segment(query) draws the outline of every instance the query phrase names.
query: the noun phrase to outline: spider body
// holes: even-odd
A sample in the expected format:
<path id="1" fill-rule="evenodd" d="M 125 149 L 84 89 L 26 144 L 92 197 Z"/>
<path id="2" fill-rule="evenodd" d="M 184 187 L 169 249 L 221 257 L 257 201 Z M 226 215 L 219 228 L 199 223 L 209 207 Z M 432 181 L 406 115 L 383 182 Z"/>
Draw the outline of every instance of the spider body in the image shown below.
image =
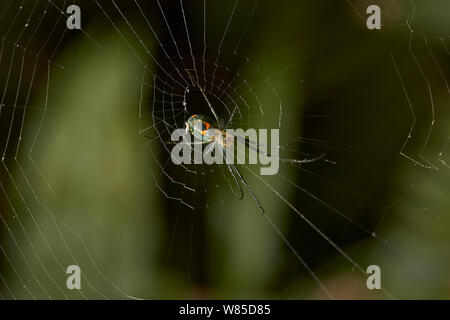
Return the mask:
<path id="1" fill-rule="evenodd" d="M 218 143 L 222 148 L 229 148 L 233 146 L 233 141 L 234 137 L 222 130 L 218 129 L 216 123 L 211 119 L 206 116 L 202 115 L 195 114 L 190 117 L 186 122 L 186 128 L 191 134 L 194 137 L 201 141 L 201 143 L 207 144 L 214 142 Z"/>

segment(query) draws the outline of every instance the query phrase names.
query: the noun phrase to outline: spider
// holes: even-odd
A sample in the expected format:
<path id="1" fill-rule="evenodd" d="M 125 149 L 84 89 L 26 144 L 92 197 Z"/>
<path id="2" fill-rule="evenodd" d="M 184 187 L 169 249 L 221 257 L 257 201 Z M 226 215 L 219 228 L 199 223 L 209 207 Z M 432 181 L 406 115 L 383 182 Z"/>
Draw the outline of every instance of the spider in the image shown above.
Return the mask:
<path id="1" fill-rule="evenodd" d="M 226 152 L 234 147 L 234 141 L 235 135 L 231 136 L 225 132 L 221 125 L 221 122 L 216 112 L 205 91 L 189 70 L 185 69 L 185 70 L 195 85 L 200 91 L 204 98 L 215 120 L 214 121 L 204 115 L 199 114 L 195 114 L 188 118 L 186 122 L 186 132 L 188 132 L 195 138 L 199 139 L 201 144 L 208 144 L 217 143 L 223 152 L 223 155 L 226 159 Z M 245 188 L 255 203 L 261 213 L 264 214 L 265 212 L 264 208 L 248 184 L 240 171 L 235 164 L 225 161 L 226 165 L 238 188 L 239 200 L 243 199 L 244 193 L 242 186 Z M 282 161 L 299 164 L 311 163 L 319 160 L 326 154 L 322 154 L 316 158 L 297 159 L 278 158 Z M 245 140 L 246 147 L 251 148 L 260 153 L 266 156 L 271 156 L 259 148 L 261 145 L 256 142 Z M 217 139 L 218 135 L 222 138 Z"/>

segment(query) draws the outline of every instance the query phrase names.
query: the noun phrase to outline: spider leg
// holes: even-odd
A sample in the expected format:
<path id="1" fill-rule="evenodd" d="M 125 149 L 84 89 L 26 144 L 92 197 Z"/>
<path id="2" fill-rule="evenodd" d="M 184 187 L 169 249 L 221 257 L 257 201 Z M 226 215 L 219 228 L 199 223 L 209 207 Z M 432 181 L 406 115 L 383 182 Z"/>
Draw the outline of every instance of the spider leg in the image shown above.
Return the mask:
<path id="1" fill-rule="evenodd" d="M 233 111 L 225 126 L 225 128 L 229 128 L 233 120 L 234 115 L 237 108 L 237 105 L 233 110 Z"/>
<path id="2" fill-rule="evenodd" d="M 234 180 L 238 188 L 239 195 L 238 198 L 240 200 L 244 199 L 243 198 L 243 191 L 241 185 L 238 180 L 238 179 L 235 174 L 230 164 L 227 164 L 228 169 Z"/>
<path id="3" fill-rule="evenodd" d="M 194 142 L 187 141 L 187 140 L 183 138 L 183 142 L 189 145 L 201 145 L 209 143 L 211 143 L 210 141 Z M 159 139 L 159 137 L 158 136 L 154 137 L 149 136 L 144 134 L 141 135 L 143 136 L 150 140 L 149 142 L 151 142 L 154 140 Z M 182 141 L 166 141 L 163 143 L 168 144 L 177 144 L 181 142 Z"/>
<path id="4" fill-rule="evenodd" d="M 264 151 L 259 147 L 263 146 L 263 145 L 257 142 L 251 141 L 252 140 L 243 139 L 240 137 L 236 136 L 238 141 L 239 140 L 244 140 L 245 146 L 252 150 L 253 150 L 267 157 L 271 157 L 271 154 Z M 314 158 L 296 159 L 292 159 L 280 157 L 276 158 L 284 162 L 299 164 L 303 164 L 312 163 L 317 161 L 324 157 L 327 153 L 324 153 Z M 278 147 L 281 148 L 283 147 Z"/>
<path id="5" fill-rule="evenodd" d="M 265 214 L 265 211 L 259 200 L 257 198 L 239 170 L 233 163 L 229 163 L 225 160 L 227 160 L 226 151 L 227 151 L 224 147 L 223 152 L 224 158 L 230 172 L 238 186 L 241 193 L 241 195 L 240 199 L 244 198 L 243 197 L 243 193 L 242 188 L 239 182 L 243 185 L 250 195 L 256 204 L 258 208 L 263 215 Z"/>
<path id="6" fill-rule="evenodd" d="M 240 181 L 244 186 L 249 193 L 252 198 L 258 207 L 258 208 L 263 215 L 265 214 L 265 211 L 263 207 L 255 195 L 252 190 L 247 183 L 237 167 L 233 164 L 229 164 L 230 168 L 230 169 L 234 170 L 235 174 L 236 174 Z"/>
<path id="7" fill-rule="evenodd" d="M 219 118 L 216 113 L 204 90 L 193 76 L 188 69 L 185 69 L 191 79 L 196 85 L 202 94 L 217 122 L 218 127 L 219 125 L 219 130 L 221 129 L 220 127 L 220 123 Z"/>
<path id="8" fill-rule="evenodd" d="M 282 162 L 285 162 L 299 164 L 303 164 L 312 163 L 317 161 L 323 158 L 326 154 L 327 153 L 323 153 L 323 154 L 313 158 L 295 159 L 279 158 Z"/>
<path id="9" fill-rule="evenodd" d="M 233 178 L 235 183 L 238 188 L 239 195 L 238 198 L 240 200 L 244 199 L 243 198 L 243 191 L 240 183 L 236 176 L 236 175 L 233 170 L 229 163 L 225 160 L 227 159 L 226 154 L 226 149 L 222 149 L 223 155 L 224 160 L 230 173 Z M 233 190 L 232 190 L 233 192 L 235 191 Z"/>

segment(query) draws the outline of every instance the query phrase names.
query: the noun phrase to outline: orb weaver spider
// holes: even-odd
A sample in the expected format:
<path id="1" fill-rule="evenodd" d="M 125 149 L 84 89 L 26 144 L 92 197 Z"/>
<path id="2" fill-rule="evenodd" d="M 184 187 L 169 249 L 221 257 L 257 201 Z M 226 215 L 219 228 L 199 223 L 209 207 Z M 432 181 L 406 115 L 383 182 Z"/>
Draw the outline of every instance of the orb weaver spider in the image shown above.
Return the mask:
<path id="1" fill-rule="evenodd" d="M 231 136 L 225 132 L 221 126 L 221 122 L 205 91 L 188 69 L 185 69 L 191 80 L 200 91 L 206 102 L 215 120 L 216 124 L 206 116 L 197 114 L 190 116 L 186 122 L 186 132 L 188 132 L 195 138 L 199 139 L 201 144 L 207 144 L 218 143 L 222 149 L 224 158 L 226 158 L 226 151 L 234 147 L 234 140 L 235 136 Z M 244 178 L 242 174 L 235 164 L 225 161 L 226 165 L 238 188 L 239 200 L 243 199 L 244 193 L 242 186 L 243 185 L 257 206 L 260 212 L 264 215 L 265 211 L 264 208 Z M 320 156 L 313 158 L 299 159 L 277 158 L 282 161 L 298 164 L 312 163 L 319 160 L 326 154 L 321 154 Z M 259 143 L 243 139 L 246 146 L 266 156 L 270 156 L 271 155 L 261 150 Z M 228 122 L 230 122 L 233 116 L 234 112 L 233 113 Z M 216 139 L 219 135 L 222 139 Z"/>

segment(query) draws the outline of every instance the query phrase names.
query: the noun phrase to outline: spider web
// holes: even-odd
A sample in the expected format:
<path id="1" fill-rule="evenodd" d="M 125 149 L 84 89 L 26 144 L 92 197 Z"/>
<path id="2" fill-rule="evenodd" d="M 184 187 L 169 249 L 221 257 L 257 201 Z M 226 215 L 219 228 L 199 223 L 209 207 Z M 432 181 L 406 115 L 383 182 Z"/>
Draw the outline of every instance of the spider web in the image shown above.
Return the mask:
<path id="1" fill-rule="evenodd" d="M 448 297 L 445 281 L 449 260 L 445 244 L 448 221 L 448 204 L 444 191 L 448 183 L 448 100 L 449 29 L 432 21 L 443 2 L 405 1 L 381 2 L 383 29 L 367 31 L 365 10 L 371 3 L 365 1 L 315 5 L 286 3 L 279 6 L 260 2 L 209 2 L 77 1 L 83 12 L 83 28 L 79 31 L 67 30 L 65 9 L 72 1 L 6 1 L 0 12 L 2 41 L 0 57 L 1 83 L 1 240 L 0 295 L 1 299 L 30 298 L 243 297 L 318 298 L 361 297 L 371 298 Z M 326 153 L 323 161 L 301 166 L 282 162 L 276 176 L 260 176 L 258 166 L 238 165 L 241 171 L 267 213 L 261 216 L 247 192 L 241 201 L 235 196 L 236 186 L 227 169 L 219 165 L 173 165 L 170 156 L 170 134 L 193 114 L 211 114 L 198 89 L 185 71 L 189 69 L 211 99 L 219 116 L 233 128 L 280 128 L 280 156 L 298 160 Z M 372 264 L 381 266 L 383 291 L 369 291 L 366 287 L 366 267 Z M 66 289 L 66 267 L 72 264 L 81 266 L 83 278 L 82 290 Z M 90 88 L 76 74 L 99 82 Z M 127 93 L 115 100 L 116 91 Z M 138 132 L 138 137 L 119 130 Z M 71 54 L 72 49 L 86 54 Z M 122 126 L 114 131 L 108 126 Z"/>

